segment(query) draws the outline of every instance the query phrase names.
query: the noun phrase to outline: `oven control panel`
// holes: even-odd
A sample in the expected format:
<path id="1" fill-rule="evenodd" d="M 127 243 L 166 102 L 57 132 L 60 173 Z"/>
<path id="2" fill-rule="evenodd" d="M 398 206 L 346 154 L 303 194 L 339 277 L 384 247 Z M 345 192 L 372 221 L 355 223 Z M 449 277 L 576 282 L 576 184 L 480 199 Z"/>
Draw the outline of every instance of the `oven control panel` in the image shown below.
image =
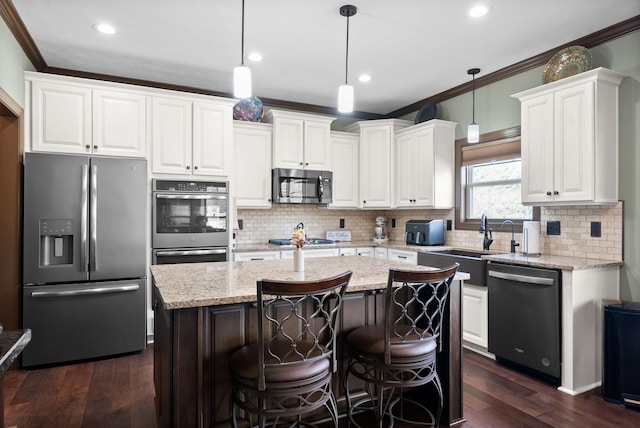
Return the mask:
<path id="1" fill-rule="evenodd" d="M 193 181 L 164 180 L 155 179 L 153 181 L 153 191 L 195 192 L 200 193 L 228 193 L 228 183 L 224 182 Z"/>

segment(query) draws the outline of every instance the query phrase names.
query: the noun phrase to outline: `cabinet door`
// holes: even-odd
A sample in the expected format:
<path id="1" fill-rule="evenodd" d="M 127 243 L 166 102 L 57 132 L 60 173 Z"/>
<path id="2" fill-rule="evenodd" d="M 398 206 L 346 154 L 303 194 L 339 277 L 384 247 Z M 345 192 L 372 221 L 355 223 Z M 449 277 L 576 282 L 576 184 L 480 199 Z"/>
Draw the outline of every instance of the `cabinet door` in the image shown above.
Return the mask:
<path id="1" fill-rule="evenodd" d="M 554 145 L 553 140 L 554 136 L 553 123 L 554 118 L 553 107 L 553 93 L 521 102 L 521 111 L 522 132 L 521 141 L 522 169 L 521 191 L 523 203 L 533 203 L 544 202 L 553 200 L 554 178 Z"/>
<path id="2" fill-rule="evenodd" d="M 106 90 L 93 90 L 93 153 L 103 155 L 141 157 L 146 157 L 147 147 L 147 97 L 140 94 Z"/>
<path id="3" fill-rule="evenodd" d="M 363 128 L 361 132 L 360 155 L 360 195 L 362 208 L 388 208 L 391 204 L 391 154 L 392 131 L 389 126 L 377 126 L 371 127 Z"/>
<path id="4" fill-rule="evenodd" d="M 358 143 L 359 137 L 356 135 L 352 136 L 334 135 L 331 138 L 331 164 L 329 168 L 333 173 L 332 200 L 331 207 L 355 208 L 358 207 L 358 176 L 359 172 L 358 163 Z"/>
<path id="5" fill-rule="evenodd" d="M 414 135 L 412 157 L 412 180 L 413 188 L 412 192 L 413 206 L 424 207 L 434 207 L 434 182 L 436 170 L 434 155 L 435 151 L 434 144 L 434 128 L 430 127 L 422 130 Z"/>
<path id="6" fill-rule="evenodd" d="M 342 256 L 352 256 L 357 255 L 357 248 L 353 247 L 348 247 L 350 248 L 340 248 L 339 251 L 339 255 Z"/>
<path id="7" fill-rule="evenodd" d="M 379 247 L 374 247 L 374 258 L 376 259 L 387 260 L 388 258 L 388 253 L 387 248 Z"/>
<path id="8" fill-rule="evenodd" d="M 357 255 L 361 256 L 374 258 L 374 248 L 372 247 L 358 247 L 357 250 Z"/>
<path id="9" fill-rule="evenodd" d="M 248 252 L 234 253 L 234 261 L 244 261 L 267 260 L 275 260 L 280 259 L 280 251 L 251 251 L 253 252 Z"/>
<path id="10" fill-rule="evenodd" d="M 270 128 L 264 128 L 269 125 L 254 125 L 234 123 L 234 177 L 236 204 L 238 208 L 271 208 L 271 166 L 272 134 Z"/>
<path id="11" fill-rule="evenodd" d="M 411 134 L 397 136 L 395 144 L 396 158 L 396 191 L 395 193 L 396 201 L 395 205 L 400 208 L 403 207 L 411 207 L 413 204 L 413 191 L 415 178 L 414 175 L 414 161 L 413 157 L 414 147 L 414 136 Z"/>
<path id="12" fill-rule="evenodd" d="M 554 177 L 555 181 L 553 189 L 556 201 L 568 202 L 589 201 L 594 199 L 594 85 L 593 81 L 585 84 L 561 90 L 555 93 L 555 118 Z"/>
<path id="13" fill-rule="evenodd" d="M 214 103 L 193 102 L 193 175 L 228 176 L 231 161 L 232 141 L 232 116 L 231 107 Z"/>
<path id="14" fill-rule="evenodd" d="M 274 119 L 273 130 L 273 168 L 292 168 L 299 169 L 303 168 L 304 148 L 304 121 L 299 119 L 281 118 Z"/>
<path id="15" fill-rule="evenodd" d="M 32 85 L 32 151 L 39 151 L 71 153 L 91 153 L 91 88 L 62 84 L 34 81 Z"/>
<path id="16" fill-rule="evenodd" d="M 152 103 L 152 173 L 183 174 L 191 174 L 192 156 L 192 102 L 184 100 L 154 97 Z"/>
<path id="17" fill-rule="evenodd" d="M 329 170 L 330 164 L 330 152 L 331 148 L 330 143 L 330 125 L 325 122 L 315 122 L 311 120 L 305 120 L 304 125 L 304 168 L 312 170 Z"/>
<path id="18" fill-rule="evenodd" d="M 462 318 L 463 328 L 463 340 L 467 341 L 486 348 L 488 347 L 488 288 L 464 283 L 463 286 L 463 314 Z"/>

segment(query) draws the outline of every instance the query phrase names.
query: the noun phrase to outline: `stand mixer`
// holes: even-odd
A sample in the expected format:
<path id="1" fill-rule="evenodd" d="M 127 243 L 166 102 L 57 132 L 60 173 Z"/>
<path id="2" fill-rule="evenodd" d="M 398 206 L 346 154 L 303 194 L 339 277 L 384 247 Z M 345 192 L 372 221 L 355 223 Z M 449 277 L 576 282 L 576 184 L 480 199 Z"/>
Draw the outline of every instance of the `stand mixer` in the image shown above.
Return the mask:
<path id="1" fill-rule="evenodd" d="M 388 242 L 388 236 L 387 238 L 385 223 L 386 225 L 386 219 L 381 216 L 377 216 L 375 222 L 376 222 L 375 233 L 374 237 L 372 238 L 374 242 L 379 243 L 384 243 Z"/>

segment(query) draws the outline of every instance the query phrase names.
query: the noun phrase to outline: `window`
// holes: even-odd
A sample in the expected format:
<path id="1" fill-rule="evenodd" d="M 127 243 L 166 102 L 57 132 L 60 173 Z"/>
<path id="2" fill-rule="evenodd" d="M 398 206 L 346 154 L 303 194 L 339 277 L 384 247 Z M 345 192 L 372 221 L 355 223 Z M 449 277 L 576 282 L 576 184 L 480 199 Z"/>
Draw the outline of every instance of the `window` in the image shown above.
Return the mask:
<path id="1" fill-rule="evenodd" d="M 458 170 L 456 182 L 456 230 L 478 230 L 481 216 L 486 213 L 490 224 L 495 230 L 507 219 L 512 220 L 517 230 L 521 230 L 523 220 L 539 220 L 539 208 L 521 205 L 521 163 L 519 128 L 495 133 L 496 138 L 488 138 L 486 133 L 481 143 L 469 144 L 464 140 L 457 140 L 456 145 L 456 163 Z M 500 138 L 506 132 L 509 138 Z"/>

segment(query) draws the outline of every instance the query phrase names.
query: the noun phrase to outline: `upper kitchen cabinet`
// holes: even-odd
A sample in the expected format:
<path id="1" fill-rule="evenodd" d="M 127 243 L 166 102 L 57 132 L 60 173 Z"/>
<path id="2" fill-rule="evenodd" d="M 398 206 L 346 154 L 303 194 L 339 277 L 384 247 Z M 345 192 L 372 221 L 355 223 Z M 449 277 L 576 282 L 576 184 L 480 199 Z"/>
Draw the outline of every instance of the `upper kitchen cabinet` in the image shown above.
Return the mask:
<path id="1" fill-rule="evenodd" d="M 272 124 L 233 121 L 234 140 L 234 162 L 232 191 L 236 199 L 236 207 L 241 208 L 271 208 L 271 163 L 272 141 Z"/>
<path id="2" fill-rule="evenodd" d="M 27 96 L 31 103 L 30 116 L 31 125 L 30 148 L 34 151 L 140 157 L 146 157 L 147 139 L 147 98 L 145 94 L 121 85 L 101 85 L 97 82 L 67 77 L 25 72 Z"/>
<path id="3" fill-rule="evenodd" d="M 233 100 L 217 99 L 213 102 L 209 96 L 207 99 L 153 96 L 152 101 L 152 170 L 154 174 L 177 174 L 185 176 L 218 176 L 227 177 L 231 174 L 233 132 L 232 117 Z"/>
<path id="4" fill-rule="evenodd" d="M 456 123 L 434 119 L 417 125 L 406 128 L 397 132 L 395 143 L 395 183 L 396 187 L 395 196 L 395 206 L 399 208 L 451 208 L 455 206 L 454 195 L 455 174 L 454 169 L 454 144 Z"/>
<path id="5" fill-rule="evenodd" d="M 533 205 L 594 204 L 615 204 L 618 200 L 618 88 L 625 75 L 603 68 L 598 68 L 512 95 L 521 101 L 522 199 L 522 204 Z"/>
<path id="6" fill-rule="evenodd" d="M 359 138 L 358 134 L 337 131 L 331 132 L 331 161 L 329 170 L 333 172 L 332 201 L 329 207 L 336 208 L 357 208 L 359 204 L 358 191 L 359 179 L 358 156 Z"/>
<path id="7" fill-rule="evenodd" d="M 331 117 L 286 111 L 274 110 L 268 110 L 264 116 L 265 122 L 273 123 L 273 168 L 280 168 L 320 170 L 330 170 L 330 127 L 335 118 Z"/>
<path id="8" fill-rule="evenodd" d="M 396 132 L 410 126 L 413 122 L 397 119 L 382 119 L 356 122 L 344 128 L 350 132 L 359 132 L 360 136 L 359 159 L 360 171 L 359 208 L 391 208 L 393 200 L 392 196 L 395 170 L 393 144 Z"/>

